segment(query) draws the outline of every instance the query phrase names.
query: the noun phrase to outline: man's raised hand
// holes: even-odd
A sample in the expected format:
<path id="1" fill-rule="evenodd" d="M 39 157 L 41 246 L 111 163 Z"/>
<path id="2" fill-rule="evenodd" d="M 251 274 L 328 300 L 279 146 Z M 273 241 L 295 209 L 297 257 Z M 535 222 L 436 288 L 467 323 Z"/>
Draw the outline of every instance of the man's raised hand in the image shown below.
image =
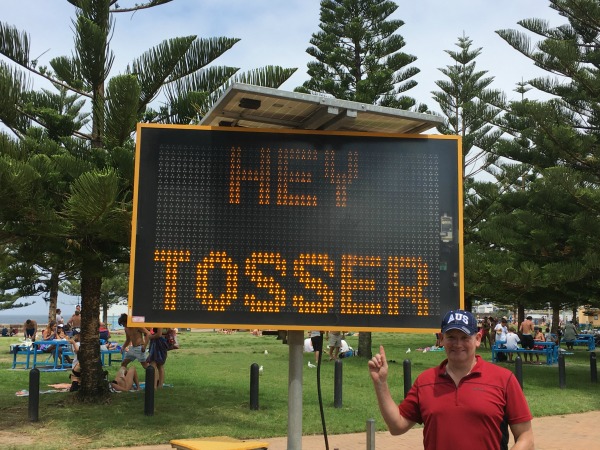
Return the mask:
<path id="1" fill-rule="evenodd" d="M 378 382 L 383 383 L 387 382 L 388 366 L 384 348 L 381 344 L 379 351 L 379 353 L 372 357 L 368 362 L 369 372 L 373 382 Z"/>

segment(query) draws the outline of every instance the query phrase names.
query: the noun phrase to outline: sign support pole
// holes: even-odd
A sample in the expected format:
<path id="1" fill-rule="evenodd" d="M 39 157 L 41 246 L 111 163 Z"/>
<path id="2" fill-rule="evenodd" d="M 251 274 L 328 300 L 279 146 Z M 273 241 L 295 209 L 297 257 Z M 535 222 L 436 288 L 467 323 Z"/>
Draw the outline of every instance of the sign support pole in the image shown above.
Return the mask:
<path id="1" fill-rule="evenodd" d="M 289 357 L 288 403 L 288 425 L 287 450 L 301 450 L 302 446 L 302 392 L 303 348 L 303 336 L 304 334 L 302 330 L 290 330 L 288 333 Z"/>

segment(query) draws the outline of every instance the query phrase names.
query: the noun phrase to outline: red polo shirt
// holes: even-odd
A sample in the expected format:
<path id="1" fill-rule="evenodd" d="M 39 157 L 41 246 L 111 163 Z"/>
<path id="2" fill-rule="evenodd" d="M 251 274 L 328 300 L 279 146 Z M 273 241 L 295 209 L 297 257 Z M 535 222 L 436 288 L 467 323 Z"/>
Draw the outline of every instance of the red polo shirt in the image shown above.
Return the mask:
<path id="1" fill-rule="evenodd" d="M 399 406 L 400 414 L 407 419 L 424 425 L 424 450 L 493 450 L 506 449 L 508 445 L 508 425 L 530 421 L 532 417 L 526 399 L 518 382 L 513 373 L 506 369 L 484 361 L 477 355 L 477 361 L 470 374 L 461 380 L 458 387 L 446 372 L 447 359 L 438 366 L 427 370 L 416 379 L 405 400 Z"/>

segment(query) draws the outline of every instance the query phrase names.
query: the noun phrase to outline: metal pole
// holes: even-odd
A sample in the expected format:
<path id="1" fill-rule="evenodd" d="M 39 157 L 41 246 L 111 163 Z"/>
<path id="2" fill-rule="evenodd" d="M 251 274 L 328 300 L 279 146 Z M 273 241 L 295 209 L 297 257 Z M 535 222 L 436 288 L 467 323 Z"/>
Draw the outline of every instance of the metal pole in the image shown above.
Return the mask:
<path id="1" fill-rule="evenodd" d="M 590 362 L 591 378 L 591 382 L 593 383 L 598 383 L 597 364 L 596 353 L 591 351 L 590 356 Z"/>
<path id="2" fill-rule="evenodd" d="M 145 371 L 145 391 L 144 414 L 147 416 L 154 416 L 154 405 L 155 383 L 155 369 L 152 365 L 148 365 Z"/>
<path id="3" fill-rule="evenodd" d="M 301 450 L 302 446 L 302 380 L 303 358 L 303 330 L 288 331 L 289 359 L 288 401 L 288 423 L 287 450 Z"/>
<path id="4" fill-rule="evenodd" d="M 375 420 L 371 418 L 372 419 L 368 419 L 366 424 L 367 430 L 367 443 L 366 450 L 376 450 L 375 443 Z"/>
<path id="5" fill-rule="evenodd" d="M 566 376 L 565 363 L 565 359 L 564 354 L 560 353 L 558 357 L 559 377 L 559 387 L 562 389 L 566 388 Z"/>
<path id="6" fill-rule="evenodd" d="M 343 378 L 342 376 L 343 372 L 342 367 L 343 369 L 342 361 L 338 359 L 335 361 L 334 378 L 334 408 L 342 408 L 342 386 Z"/>
<path id="7" fill-rule="evenodd" d="M 523 376 L 522 359 L 518 354 L 515 361 L 515 375 L 519 383 L 522 390 L 523 390 Z"/>
<path id="8" fill-rule="evenodd" d="M 28 408 L 29 420 L 36 423 L 39 419 L 39 402 L 40 388 L 39 390 L 40 382 L 40 372 L 37 368 L 33 368 L 29 373 L 29 399 Z"/>
<path id="9" fill-rule="evenodd" d="M 259 366 L 257 363 L 253 363 L 250 368 L 250 410 L 259 410 Z"/>
<path id="10" fill-rule="evenodd" d="M 408 358 L 403 361 L 403 365 L 404 387 L 404 397 L 406 398 L 409 391 L 412 386 L 411 366 L 411 362 Z"/>

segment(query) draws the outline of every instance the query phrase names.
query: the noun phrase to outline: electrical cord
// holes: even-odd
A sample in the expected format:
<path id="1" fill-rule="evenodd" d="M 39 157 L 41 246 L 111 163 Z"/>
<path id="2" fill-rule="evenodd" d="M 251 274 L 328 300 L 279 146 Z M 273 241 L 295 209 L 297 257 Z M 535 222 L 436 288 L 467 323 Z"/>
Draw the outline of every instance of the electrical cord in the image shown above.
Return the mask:
<path id="1" fill-rule="evenodd" d="M 320 350 L 317 363 L 317 387 L 319 406 L 322 425 L 323 433 L 325 444 L 325 449 L 329 450 L 329 446 L 324 413 L 322 397 L 321 386 L 321 379 L 320 374 L 323 349 Z"/>

